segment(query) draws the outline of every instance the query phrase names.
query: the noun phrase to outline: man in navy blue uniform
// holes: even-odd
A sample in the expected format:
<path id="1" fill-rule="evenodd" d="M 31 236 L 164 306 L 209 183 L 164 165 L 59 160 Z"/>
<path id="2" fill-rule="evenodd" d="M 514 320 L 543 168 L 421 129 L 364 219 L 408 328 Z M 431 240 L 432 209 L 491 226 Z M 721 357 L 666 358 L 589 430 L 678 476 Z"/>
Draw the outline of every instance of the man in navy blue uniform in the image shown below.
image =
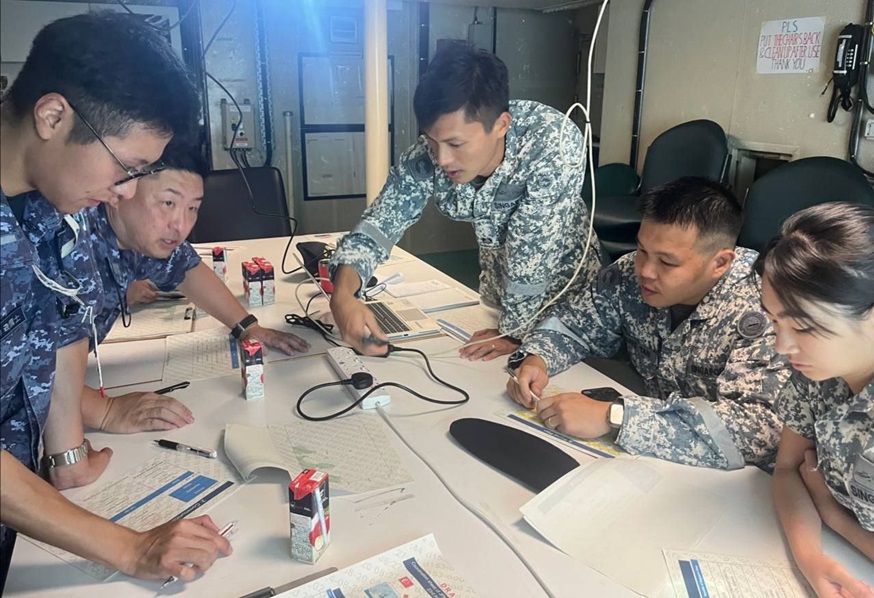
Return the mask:
<path id="1" fill-rule="evenodd" d="M 48 413 L 55 375 L 57 342 L 61 327 L 88 326 L 91 315 L 101 308 L 102 287 L 89 245 L 87 220 L 75 215 L 80 209 L 127 200 L 135 194 L 138 179 L 152 171 L 172 136 L 190 136 L 198 120 L 199 100 L 188 73 L 162 36 L 138 17 L 113 13 L 92 13 L 58 20 L 38 32 L 27 60 L 0 107 L 0 325 L 0 465 L 0 589 L 4 583 L 17 531 L 138 577 L 160 579 L 174 574 L 186 580 L 210 566 L 220 552 L 227 554 L 231 548 L 208 517 L 173 522 L 145 532 L 135 532 L 80 509 L 34 473 L 41 465 L 48 470 L 74 469 L 81 482 L 96 478 L 106 466 L 109 454 L 92 450 L 80 437 L 73 446 L 65 444 L 63 429 Z"/>

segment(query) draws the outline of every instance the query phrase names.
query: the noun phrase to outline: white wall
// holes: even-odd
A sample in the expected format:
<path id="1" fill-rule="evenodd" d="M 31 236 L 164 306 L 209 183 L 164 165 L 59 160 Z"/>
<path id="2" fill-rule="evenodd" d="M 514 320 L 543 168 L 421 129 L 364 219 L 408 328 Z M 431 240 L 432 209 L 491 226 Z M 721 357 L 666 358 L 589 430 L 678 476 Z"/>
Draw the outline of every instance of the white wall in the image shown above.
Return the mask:
<path id="1" fill-rule="evenodd" d="M 814 0 L 658 0 L 653 3 L 638 168 L 642 163 L 646 149 L 658 134 L 677 124 L 700 117 L 715 120 L 734 139 L 746 145 L 791 149 L 796 158 L 820 154 L 845 158 L 851 114 L 841 111 L 831 125 L 825 121 L 828 96 L 819 95 L 830 77 L 837 34 L 848 22 L 863 22 L 865 3 L 861 0 L 822 1 Z M 611 2 L 601 145 L 601 163 L 628 162 L 631 142 L 639 26 L 643 0 L 623 0 Z M 802 17 L 825 17 L 824 45 L 819 70 L 810 74 L 756 74 L 757 45 L 763 21 Z"/>

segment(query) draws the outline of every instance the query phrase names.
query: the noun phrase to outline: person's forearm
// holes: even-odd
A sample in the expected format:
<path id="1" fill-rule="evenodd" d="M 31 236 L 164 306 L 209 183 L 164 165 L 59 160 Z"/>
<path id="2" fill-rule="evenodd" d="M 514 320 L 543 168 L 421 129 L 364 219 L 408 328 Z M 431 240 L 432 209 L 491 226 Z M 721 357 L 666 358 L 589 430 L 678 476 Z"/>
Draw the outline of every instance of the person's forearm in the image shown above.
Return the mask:
<path id="1" fill-rule="evenodd" d="M 338 296 L 338 298 L 345 298 L 354 297 L 362 287 L 362 280 L 360 275 L 356 269 L 346 264 L 342 264 L 337 267 L 333 280 L 334 289 L 333 296 Z"/>
<path id="2" fill-rule="evenodd" d="M 85 426 L 96 431 L 102 429 L 102 424 L 109 408 L 109 399 L 102 396 L 99 390 L 90 387 L 86 385 L 83 389 L 81 400 L 82 419 Z"/>
<path id="3" fill-rule="evenodd" d="M 848 541 L 870 560 L 874 562 L 874 532 L 862 528 L 857 519 L 834 500 L 830 507 L 824 512 L 819 512 L 822 519 L 825 524 Z"/>
<path id="4" fill-rule="evenodd" d="M 822 554 L 821 535 L 821 527 L 822 521 L 810 495 L 797 470 L 790 467 L 782 468 L 778 467 L 773 476 L 772 491 L 778 517 L 797 564 L 803 569 L 808 558 Z"/>
<path id="5" fill-rule="evenodd" d="M 226 286 L 205 263 L 202 262 L 188 271 L 183 281 L 178 287 L 181 292 L 203 310 L 220 321 L 229 328 L 233 328 L 236 324 L 246 317 L 248 313 Z"/>
<path id="6" fill-rule="evenodd" d="M 69 551 L 82 557 L 120 569 L 125 568 L 126 559 L 131 559 L 130 550 L 135 532 L 97 516 L 72 503 L 46 482 L 27 469 L 7 451 L 0 451 L 0 502 L 2 506 L 2 523 L 32 538 Z"/>
<path id="7" fill-rule="evenodd" d="M 60 349 L 57 353 L 55 382 L 53 388 L 51 404 L 43 438 L 45 454 L 49 455 L 63 452 L 81 445 L 84 438 L 84 428 L 82 414 L 81 397 L 87 365 L 88 339 L 83 339 Z"/>

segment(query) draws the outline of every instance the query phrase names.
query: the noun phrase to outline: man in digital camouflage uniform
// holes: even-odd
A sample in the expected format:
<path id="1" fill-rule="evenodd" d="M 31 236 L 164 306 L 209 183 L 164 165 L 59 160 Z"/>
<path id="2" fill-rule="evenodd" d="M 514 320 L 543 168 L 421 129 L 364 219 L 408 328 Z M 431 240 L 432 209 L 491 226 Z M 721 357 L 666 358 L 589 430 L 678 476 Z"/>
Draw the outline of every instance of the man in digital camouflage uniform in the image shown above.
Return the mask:
<path id="1" fill-rule="evenodd" d="M 772 468 L 781 427 L 772 405 L 789 376 L 789 367 L 773 350 L 773 332 L 760 304 L 760 279 L 750 270 L 758 253 L 734 246 L 742 223 L 741 208 L 729 191 L 717 183 L 690 177 L 651 191 L 642 198 L 643 219 L 638 238 L 638 249 L 601 270 L 591 288 L 556 305 L 509 360 L 521 383 L 510 382 L 506 388 L 516 402 L 535 408 L 546 425 L 563 433 L 584 438 L 600 437 L 611 433 L 625 451 L 699 466 L 734 469 L 749 463 Z M 611 403 L 597 401 L 578 393 L 567 393 L 535 400 L 546 386 L 549 375 L 555 375 L 588 356 L 611 357 L 625 344 L 632 365 L 645 381 L 647 396 L 627 395 Z"/>
<path id="2" fill-rule="evenodd" d="M 118 433 L 177 428 L 193 422 L 194 416 L 187 407 L 169 395 L 141 391 L 106 397 L 98 390 L 84 386 L 89 342 L 102 343 L 119 316 L 129 321 L 131 317 L 125 298 L 128 290 L 135 279 L 149 279 L 163 292 L 178 288 L 192 302 L 226 325 L 241 339 L 251 338 L 290 354 L 309 350 L 309 344 L 293 334 L 261 326 L 255 317 L 246 311 L 227 286 L 201 259 L 196 250 L 185 240 L 194 226 L 203 196 L 203 176 L 207 169 L 197 149 L 184 140 L 178 142 L 174 139 L 166 148 L 161 159 L 163 170 L 140 180 L 134 197 L 114 206 L 101 206 L 83 211 L 90 228 L 90 243 L 102 280 L 104 307 L 95 316 L 95 340 L 90 329 L 64 329 L 59 340 L 59 359 L 69 359 L 76 379 L 62 388 L 55 388 L 57 394 L 81 392 L 83 424 L 87 427 Z"/>
<path id="3" fill-rule="evenodd" d="M 5 582 L 16 534 L 14 530 L 139 577 L 158 579 L 174 574 L 190 580 L 196 572 L 185 563 L 208 569 L 220 551 L 228 554 L 231 548 L 208 517 L 174 522 L 140 533 L 110 522 L 75 506 L 34 473 L 41 464 L 50 480 L 60 485 L 74 478 L 79 485 L 97 477 L 107 464 L 109 452 L 92 450 L 81 434 L 69 444 L 69 423 L 80 416 L 78 403 L 49 405 L 54 384 L 65 384 L 64 364 L 55 362 L 59 328 L 87 326 L 92 310 L 99 309 L 102 290 L 88 242 L 87 221 L 71 215 L 86 207 L 125 200 L 135 193 L 137 178 L 147 173 L 173 134 L 189 134 L 198 119 L 199 100 L 187 72 L 161 35 L 135 16 L 95 12 L 56 21 L 39 31 L 26 61 L 0 107 L 0 316 L 0 449 L 0 593 Z"/>
<path id="4" fill-rule="evenodd" d="M 335 289 L 330 306 L 345 340 L 368 354 L 385 353 L 385 347 L 363 342 L 368 330 L 377 339 L 386 339 L 372 314 L 355 298 L 378 264 L 386 260 L 405 230 L 419 220 L 429 200 L 449 219 L 472 222 L 479 243 L 481 271 L 479 292 L 485 302 L 501 308 L 498 329 L 476 331 L 471 340 L 491 339 L 501 333 L 509 336 L 462 348 L 462 357 L 488 360 L 511 352 L 519 345 L 517 340 L 534 325 L 536 312 L 565 286 L 583 257 L 587 236 L 588 211 L 581 197 L 585 169 L 581 132 L 556 109 L 531 101 L 509 101 L 507 67 L 494 55 L 456 42 L 438 51 L 416 90 L 413 107 L 424 136 L 401 156 L 376 201 L 366 210 L 359 225 L 341 241 L 331 264 Z M 583 289 L 600 266 L 597 238 L 594 234 L 575 286 Z"/>

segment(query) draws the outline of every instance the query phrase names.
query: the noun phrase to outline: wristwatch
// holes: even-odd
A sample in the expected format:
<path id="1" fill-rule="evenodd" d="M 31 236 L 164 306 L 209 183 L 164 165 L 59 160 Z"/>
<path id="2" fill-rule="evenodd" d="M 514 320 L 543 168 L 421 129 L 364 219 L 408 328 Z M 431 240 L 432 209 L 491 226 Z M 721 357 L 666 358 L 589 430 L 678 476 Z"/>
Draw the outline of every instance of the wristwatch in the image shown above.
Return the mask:
<path id="1" fill-rule="evenodd" d="M 624 402 L 621 398 L 612 402 L 608 410 L 608 424 L 612 430 L 620 430 L 623 423 L 624 417 Z"/>
<path id="2" fill-rule="evenodd" d="M 249 314 L 236 324 L 231 331 L 232 336 L 236 339 L 239 340 L 245 332 L 247 328 L 254 324 L 258 322 L 257 318 L 254 314 Z"/>
<path id="3" fill-rule="evenodd" d="M 518 369 L 522 363 L 529 355 L 528 353 L 517 349 L 508 359 L 508 367 L 513 370 Z"/>
<path id="4" fill-rule="evenodd" d="M 79 446 L 57 454 L 47 455 L 43 457 L 43 465 L 49 469 L 67 465 L 72 465 L 77 463 L 86 459 L 88 455 L 88 446 L 87 441 L 83 441 L 83 443 Z"/>

